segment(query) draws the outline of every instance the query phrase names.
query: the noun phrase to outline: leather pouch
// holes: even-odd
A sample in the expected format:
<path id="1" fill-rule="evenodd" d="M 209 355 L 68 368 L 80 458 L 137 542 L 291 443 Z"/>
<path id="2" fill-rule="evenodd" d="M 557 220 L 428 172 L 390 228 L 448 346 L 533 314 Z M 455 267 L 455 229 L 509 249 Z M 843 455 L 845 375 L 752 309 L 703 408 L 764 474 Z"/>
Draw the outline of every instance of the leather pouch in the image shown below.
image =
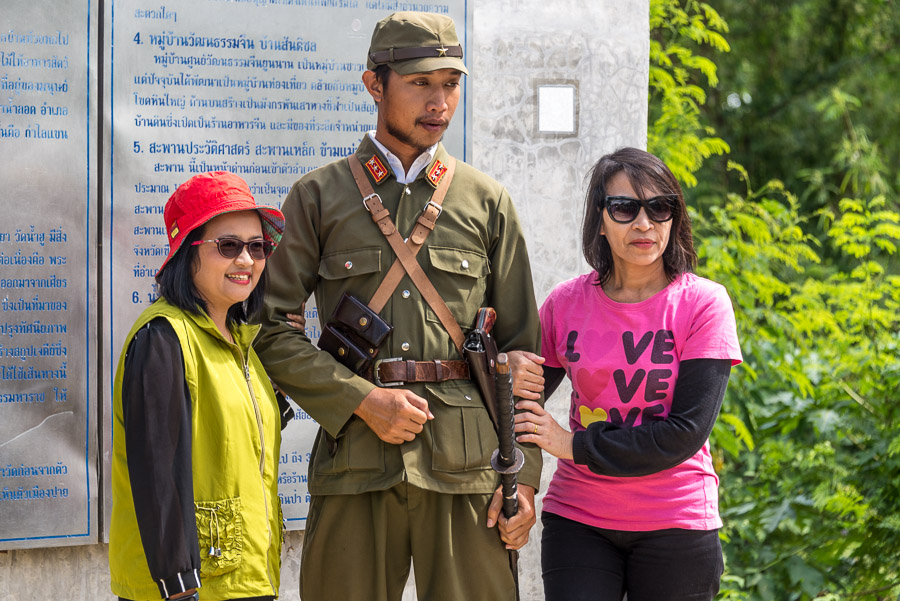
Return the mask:
<path id="1" fill-rule="evenodd" d="M 393 327 L 364 303 L 346 292 L 336 306 L 331 318 L 324 326 L 318 342 L 319 348 L 331 354 L 337 361 L 358 374 L 363 374 L 367 371 Z"/>
<path id="2" fill-rule="evenodd" d="M 329 353 L 339 362 L 349 369 L 358 374 L 363 374 L 377 354 L 378 349 L 366 345 L 360 346 L 331 323 L 327 323 L 324 327 L 318 342 L 319 348 Z"/>
<path id="3" fill-rule="evenodd" d="M 394 327 L 386 321 L 363 302 L 348 293 L 344 293 L 335 308 L 331 318 L 328 324 L 337 324 L 350 335 L 358 338 L 366 344 L 376 348 L 381 346 Z"/>

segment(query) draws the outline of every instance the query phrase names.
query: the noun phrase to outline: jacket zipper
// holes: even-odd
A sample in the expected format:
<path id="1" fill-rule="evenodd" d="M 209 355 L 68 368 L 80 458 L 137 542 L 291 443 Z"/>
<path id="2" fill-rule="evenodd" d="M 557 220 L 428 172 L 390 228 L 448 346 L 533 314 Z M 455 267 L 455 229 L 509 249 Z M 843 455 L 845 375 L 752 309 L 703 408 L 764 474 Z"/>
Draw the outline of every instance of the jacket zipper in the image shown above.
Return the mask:
<path id="1" fill-rule="evenodd" d="M 261 451 L 259 468 L 260 474 L 260 482 L 262 489 L 264 499 L 268 499 L 264 478 L 265 462 L 265 438 L 262 423 L 262 419 L 257 400 L 252 384 L 248 361 L 244 357 L 243 353 L 240 347 L 235 345 L 238 351 L 243 368 L 244 375 L 253 405 L 260 438 Z M 266 564 L 267 570 L 267 576 L 274 595 L 278 597 L 278 591 L 275 589 L 272 577 L 269 554 L 272 544 L 272 532 L 270 524 L 269 503 L 265 502 L 266 523 L 268 539 Z"/>

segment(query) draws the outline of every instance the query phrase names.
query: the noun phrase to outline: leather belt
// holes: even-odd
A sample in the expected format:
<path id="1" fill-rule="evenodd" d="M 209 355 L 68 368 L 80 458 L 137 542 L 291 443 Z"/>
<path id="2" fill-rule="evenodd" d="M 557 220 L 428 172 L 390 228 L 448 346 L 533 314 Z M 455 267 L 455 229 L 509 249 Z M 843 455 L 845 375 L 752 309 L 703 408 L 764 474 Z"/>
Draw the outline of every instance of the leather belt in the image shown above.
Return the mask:
<path id="1" fill-rule="evenodd" d="M 381 387 L 399 386 L 406 383 L 437 382 L 443 382 L 449 380 L 470 379 L 468 363 L 462 360 L 438 360 L 426 361 L 404 360 L 400 358 L 390 358 L 375 361 L 371 373 L 366 375 L 369 380 Z"/>

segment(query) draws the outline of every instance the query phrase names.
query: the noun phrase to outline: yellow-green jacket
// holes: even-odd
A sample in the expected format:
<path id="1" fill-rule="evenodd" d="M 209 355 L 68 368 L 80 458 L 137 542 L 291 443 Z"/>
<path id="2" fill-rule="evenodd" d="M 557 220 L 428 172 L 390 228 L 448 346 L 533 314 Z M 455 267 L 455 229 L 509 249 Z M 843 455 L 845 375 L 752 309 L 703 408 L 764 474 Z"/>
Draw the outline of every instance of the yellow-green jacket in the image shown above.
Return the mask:
<path id="1" fill-rule="evenodd" d="M 475 383 L 467 380 L 405 386 L 427 400 L 434 417 L 413 440 L 399 445 L 383 443 L 353 411 L 374 386 L 316 348 L 304 333 L 285 324 L 285 312 L 298 313 L 301 305 L 314 292 L 321 322 L 325 323 L 345 291 L 368 303 L 396 256 L 365 208 L 345 159 L 313 171 L 295 183 L 283 206 L 287 226 L 279 250 L 267 263 L 269 277 L 262 331 L 254 344 L 269 374 L 326 431 L 339 439 L 335 455 L 330 455 L 320 431 L 309 469 L 309 490 L 316 495 L 348 494 L 387 489 L 404 480 L 420 488 L 445 493 L 492 493 L 499 479 L 490 466 L 490 456 L 497 447 L 497 438 Z M 498 182 L 459 160 L 435 228 L 416 258 L 465 333 L 473 327 L 478 307 L 491 305 L 499 312 L 493 334 L 501 351 L 517 349 L 539 352 L 539 321 L 525 241 L 509 194 Z M 377 358 L 399 357 L 418 360 L 461 359 L 449 336 L 407 275 L 400 283 L 380 314 L 395 327 Z M 436 186 L 428 177 L 437 161 L 447 164 L 449 155 L 440 144 L 431 163 L 410 185 L 399 184 L 390 169 L 380 182 L 366 173 L 401 234 L 406 238 Z M 540 448 L 525 449 L 526 465 L 519 475 L 520 483 L 539 487 L 541 466 Z M 356 153 L 364 165 L 376 154 L 382 167 L 389 164 L 366 135 Z"/>
<path id="2" fill-rule="evenodd" d="M 192 480 L 200 558 L 200 599 L 215 600 L 279 594 L 282 519 L 277 487 L 279 449 L 281 436 L 279 413 L 273 391 L 261 363 L 250 345 L 259 326 L 241 325 L 232 329 L 235 344 L 228 344 L 208 317 L 185 312 L 160 299 L 141 314 L 128 336 L 117 368 L 113 404 L 112 510 L 109 553 L 112 593 L 133 600 L 160 599 L 160 588 L 150 574 L 139 531 L 128 470 L 123 413 L 123 375 L 126 351 L 138 330 L 158 316 L 164 317 L 177 334 L 184 361 L 185 378 L 190 395 Z M 221 549 L 221 557 L 210 556 L 210 547 Z"/>

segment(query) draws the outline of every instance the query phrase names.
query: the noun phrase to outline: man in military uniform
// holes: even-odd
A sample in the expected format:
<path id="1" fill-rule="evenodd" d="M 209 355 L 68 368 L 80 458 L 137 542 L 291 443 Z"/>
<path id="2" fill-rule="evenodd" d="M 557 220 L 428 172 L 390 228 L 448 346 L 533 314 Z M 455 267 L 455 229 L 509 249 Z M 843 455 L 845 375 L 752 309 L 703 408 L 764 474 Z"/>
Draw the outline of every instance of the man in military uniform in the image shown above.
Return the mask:
<path id="1" fill-rule="evenodd" d="M 539 448 L 525 448 L 526 463 L 519 475 L 519 513 L 507 521 L 501 516 L 497 477 L 489 462 L 498 440 L 475 383 L 470 378 L 457 346 L 427 300 L 406 272 L 379 312 L 394 328 L 381 349 L 374 369 L 360 376 L 311 344 L 302 329 L 291 327 L 287 313 L 296 313 L 314 291 L 323 323 L 346 292 L 368 304 L 398 256 L 370 214 L 372 199 L 365 203 L 347 160 L 340 160 L 307 174 L 294 185 L 283 206 L 287 223 L 281 247 L 268 264 L 270 286 L 257 349 L 271 378 L 321 425 L 308 474 L 312 497 L 301 560 L 300 594 L 304 601 L 399 601 L 413 562 L 419 600 L 511 601 L 515 594 L 506 550 L 524 546 L 535 519 L 533 502 L 542 464 Z M 480 306 L 495 306 L 498 316 L 492 333 L 501 351 L 516 349 L 539 352 L 539 322 L 524 239 L 509 194 L 499 183 L 462 162 L 455 162 L 440 142 L 460 99 L 459 79 L 467 72 L 452 19 L 427 13 L 396 13 L 376 24 L 362 81 L 378 106 L 376 130 L 365 136 L 354 157 L 401 235 L 407 238 L 448 172 L 453 173 L 438 219 L 414 258 L 462 329 L 471 329 Z"/>

